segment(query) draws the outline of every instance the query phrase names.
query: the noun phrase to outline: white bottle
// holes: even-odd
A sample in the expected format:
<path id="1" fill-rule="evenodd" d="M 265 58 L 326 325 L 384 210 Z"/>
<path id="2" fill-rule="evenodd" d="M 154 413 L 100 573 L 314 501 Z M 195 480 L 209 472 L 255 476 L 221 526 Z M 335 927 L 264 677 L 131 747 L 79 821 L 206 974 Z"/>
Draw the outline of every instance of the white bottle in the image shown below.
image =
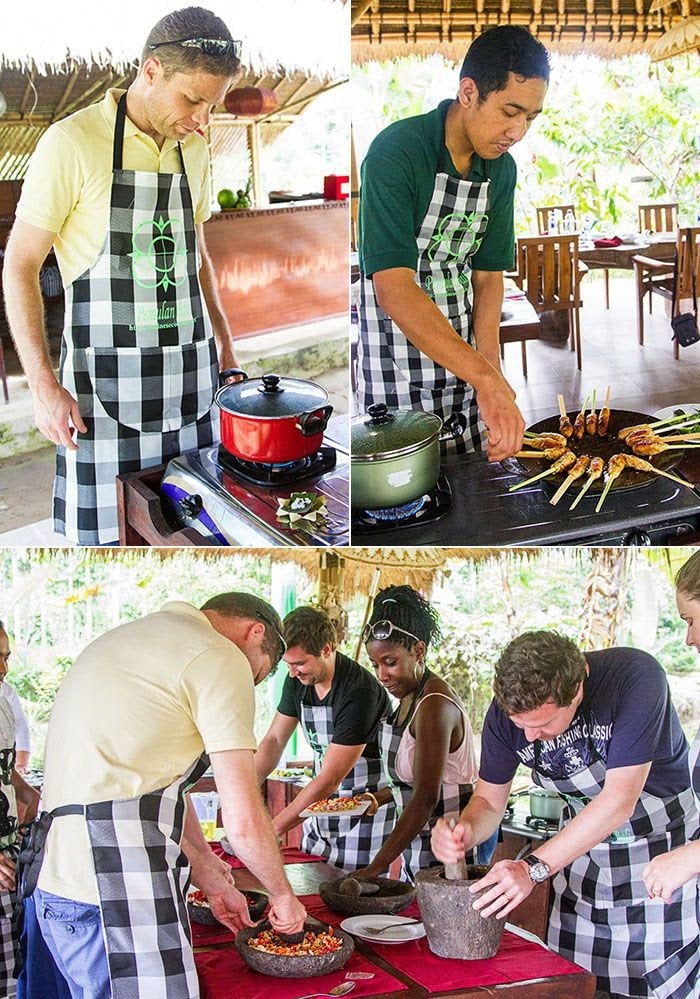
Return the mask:
<path id="1" fill-rule="evenodd" d="M 564 219 L 564 233 L 575 233 L 576 229 L 576 220 L 573 212 L 570 207 L 566 212 Z"/>

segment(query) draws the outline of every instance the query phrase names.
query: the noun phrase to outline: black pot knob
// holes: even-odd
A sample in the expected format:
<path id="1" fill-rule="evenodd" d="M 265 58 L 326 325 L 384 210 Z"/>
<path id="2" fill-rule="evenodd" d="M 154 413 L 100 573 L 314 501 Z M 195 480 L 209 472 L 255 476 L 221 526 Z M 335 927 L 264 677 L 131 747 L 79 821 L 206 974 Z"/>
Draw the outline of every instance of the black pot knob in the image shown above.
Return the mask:
<path id="1" fill-rule="evenodd" d="M 270 373 L 272 374 L 263 375 L 261 380 L 263 385 L 258 390 L 264 393 L 267 394 L 279 393 L 285 390 L 279 386 L 281 380 L 279 375 Z"/>
<path id="2" fill-rule="evenodd" d="M 395 418 L 393 414 L 389 412 L 385 403 L 378 403 L 376 404 L 372 404 L 368 409 L 368 413 L 371 419 L 370 420 L 371 425 L 378 426 L 389 423 L 394 422 Z"/>

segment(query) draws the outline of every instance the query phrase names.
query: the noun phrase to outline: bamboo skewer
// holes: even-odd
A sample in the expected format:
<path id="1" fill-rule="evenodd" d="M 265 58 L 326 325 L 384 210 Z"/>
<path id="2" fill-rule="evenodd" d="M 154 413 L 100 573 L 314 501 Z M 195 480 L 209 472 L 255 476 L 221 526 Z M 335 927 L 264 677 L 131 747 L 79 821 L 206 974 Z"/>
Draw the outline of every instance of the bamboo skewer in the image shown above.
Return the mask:
<path id="1" fill-rule="evenodd" d="M 585 431 L 585 410 L 589 401 L 589 396 L 587 396 L 582 406 L 580 411 L 576 417 L 573 424 L 574 430 L 574 435 L 577 439 L 581 439 Z"/>
<path id="2" fill-rule="evenodd" d="M 598 423 L 596 431 L 599 436 L 606 436 L 610 417 L 609 402 L 611 388 L 609 384 L 606 389 L 605 399 L 598 416 Z"/>
<path id="3" fill-rule="evenodd" d="M 572 483 L 582 476 L 585 472 L 590 460 L 589 456 L 585 455 L 581 455 L 571 469 L 565 480 L 559 487 L 550 500 L 550 505 L 556 505 Z"/>
<path id="4" fill-rule="evenodd" d="M 533 483 L 548 476 L 570 468 L 576 461 L 576 455 L 572 452 L 567 450 L 550 468 L 532 477 L 514 485 L 509 488 L 510 493 Z"/>
<path id="5" fill-rule="evenodd" d="M 651 463 L 642 458 L 625 455 L 626 466 L 634 471 L 638 471 L 651 472 L 667 478 L 679 484 L 692 489 L 693 484 L 682 478 L 664 470 L 659 469 Z"/>
<path id="6" fill-rule="evenodd" d="M 589 468 L 589 474 L 587 480 L 578 494 L 568 509 L 573 510 L 580 502 L 593 483 L 595 481 L 602 476 L 605 465 L 603 459 L 599 457 L 592 458 Z"/>
<path id="7" fill-rule="evenodd" d="M 567 449 L 563 447 L 556 447 L 539 451 L 518 451 L 513 457 L 525 459 L 532 458 L 538 458 L 546 460 L 555 460 L 562 456 Z"/>
<path id="8" fill-rule="evenodd" d="M 573 435 L 573 426 L 566 410 L 563 395 L 559 394 L 557 397 L 560 414 L 560 431 L 567 439 Z"/>
<path id="9" fill-rule="evenodd" d="M 599 512 L 614 480 L 618 477 L 625 468 L 624 455 L 620 454 L 615 454 L 610 459 L 608 463 L 608 479 L 595 509 L 595 513 Z"/>

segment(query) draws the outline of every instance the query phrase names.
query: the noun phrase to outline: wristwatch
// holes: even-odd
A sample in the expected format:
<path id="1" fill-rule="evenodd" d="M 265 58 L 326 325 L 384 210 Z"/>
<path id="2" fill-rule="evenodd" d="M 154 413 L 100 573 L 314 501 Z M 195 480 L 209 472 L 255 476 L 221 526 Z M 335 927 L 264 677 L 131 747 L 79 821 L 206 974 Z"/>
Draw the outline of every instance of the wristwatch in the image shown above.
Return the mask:
<path id="1" fill-rule="evenodd" d="M 532 882 L 537 884 L 542 883 L 550 877 L 550 870 L 546 863 L 532 853 L 522 858 L 528 866 L 528 873 Z"/>

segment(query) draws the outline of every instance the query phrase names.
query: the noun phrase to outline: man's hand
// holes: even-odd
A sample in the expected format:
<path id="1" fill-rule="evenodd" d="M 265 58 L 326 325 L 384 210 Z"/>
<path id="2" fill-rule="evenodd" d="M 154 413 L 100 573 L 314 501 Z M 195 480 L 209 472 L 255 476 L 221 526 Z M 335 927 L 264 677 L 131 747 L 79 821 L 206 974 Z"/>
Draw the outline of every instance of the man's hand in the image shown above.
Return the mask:
<path id="1" fill-rule="evenodd" d="M 78 446 L 73 439 L 73 427 L 80 433 L 84 433 L 88 430 L 82 418 L 77 402 L 69 392 L 65 389 L 52 377 L 32 387 L 35 421 L 38 429 L 52 443 L 63 446 L 68 450 L 77 450 Z"/>
<path id="2" fill-rule="evenodd" d="M 515 395 L 511 387 L 502 375 L 498 374 L 477 392 L 477 402 L 481 417 L 488 430 L 487 453 L 489 461 L 499 461 L 516 453 L 522 446 L 525 422 L 515 402 Z"/>
<path id="3" fill-rule="evenodd" d="M 0 890 L 9 891 L 15 889 L 15 865 L 13 861 L 3 853 L 0 853 Z"/>
<path id="4" fill-rule="evenodd" d="M 469 891 L 473 894 L 479 893 L 477 898 L 473 903 L 474 910 L 479 911 L 483 917 L 495 915 L 502 920 L 532 892 L 534 884 L 530 878 L 524 861 L 503 860 L 496 863 L 483 878 L 470 886 Z"/>
<path id="5" fill-rule="evenodd" d="M 215 918 L 233 932 L 237 933 L 241 929 L 255 925 L 250 918 L 247 902 L 244 895 L 232 885 L 227 885 L 222 891 L 207 895 L 212 914 Z"/>
<path id="6" fill-rule="evenodd" d="M 690 842 L 667 853 L 661 854 L 653 858 L 650 863 L 646 865 L 643 871 L 643 878 L 651 899 L 655 897 L 662 899 L 667 904 L 671 902 L 673 893 L 682 885 L 700 873 L 700 842 Z"/>
<path id="7" fill-rule="evenodd" d="M 439 819 L 431 832 L 431 849 L 435 856 L 443 863 L 456 863 L 464 859 L 465 852 L 473 847 L 473 832 L 468 822 L 458 822 L 452 829 L 445 819 Z"/>
<path id="8" fill-rule="evenodd" d="M 303 928 L 307 913 L 303 905 L 292 893 L 271 897 L 271 903 L 268 917 L 271 925 L 276 931 L 289 934 L 300 932 Z"/>

